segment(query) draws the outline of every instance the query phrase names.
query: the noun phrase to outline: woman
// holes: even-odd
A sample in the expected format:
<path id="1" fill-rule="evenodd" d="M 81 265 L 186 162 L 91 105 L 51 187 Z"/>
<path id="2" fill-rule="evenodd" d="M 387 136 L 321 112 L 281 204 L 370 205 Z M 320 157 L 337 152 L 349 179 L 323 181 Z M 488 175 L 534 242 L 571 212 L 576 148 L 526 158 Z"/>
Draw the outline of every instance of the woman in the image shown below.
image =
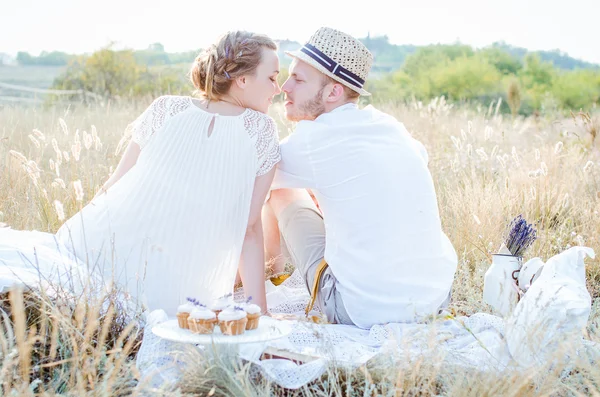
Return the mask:
<path id="1" fill-rule="evenodd" d="M 266 312 L 263 240 L 260 212 L 280 157 L 276 124 L 266 113 L 274 96 L 281 92 L 276 79 L 280 68 L 275 44 L 269 37 L 246 32 L 229 32 L 197 57 L 190 73 L 192 82 L 202 95 L 200 99 L 176 96 L 164 96 L 157 99 L 129 126 L 132 138 L 116 170 L 91 202 L 59 229 L 55 237 L 95 273 L 126 287 L 126 291 L 145 304 L 148 310 L 164 309 L 168 315 L 175 315 L 178 305 L 193 297 L 205 303 L 232 292 L 238 266 L 246 294 Z"/>

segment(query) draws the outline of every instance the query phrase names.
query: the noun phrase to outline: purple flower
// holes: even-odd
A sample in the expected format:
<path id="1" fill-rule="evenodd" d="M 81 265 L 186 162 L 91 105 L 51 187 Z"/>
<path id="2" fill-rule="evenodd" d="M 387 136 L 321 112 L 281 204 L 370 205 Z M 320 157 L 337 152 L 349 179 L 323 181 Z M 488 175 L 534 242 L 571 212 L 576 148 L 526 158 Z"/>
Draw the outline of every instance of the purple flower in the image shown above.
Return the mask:
<path id="1" fill-rule="evenodd" d="M 201 303 L 196 299 L 195 298 L 187 297 L 186 300 L 196 306 L 202 307 L 206 307 L 207 306 Z"/>
<path id="2" fill-rule="evenodd" d="M 505 238 L 505 244 L 513 256 L 522 257 L 524 252 L 526 251 L 537 238 L 537 232 L 533 225 L 529 223 L 520 215 L 513 219 L 508 228 L 508 234 Z"/>

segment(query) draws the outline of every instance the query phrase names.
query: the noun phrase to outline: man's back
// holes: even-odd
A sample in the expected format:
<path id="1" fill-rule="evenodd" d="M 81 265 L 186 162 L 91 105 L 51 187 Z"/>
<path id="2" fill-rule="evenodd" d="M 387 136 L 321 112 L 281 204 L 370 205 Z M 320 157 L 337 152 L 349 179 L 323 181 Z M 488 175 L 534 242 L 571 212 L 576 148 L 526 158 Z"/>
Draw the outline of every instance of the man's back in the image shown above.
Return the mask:
<path id="1" fill-rule="evenodd" d="M 410 136 L 403 126 L 392 117 L 370 107 L 360 110 L 354 105 L 345 105 L 312 121 L 299 122 L 295 133 L 281 143 L 282 159 L 274 184 L 283 187 L 307 187 L 313 189 L 323 212 L 326 231 L 325 258 L 338 282 L 337 287 L 342 297 L 349 316 L 356 325 L 367 328 L 374 324 L 393 322 L 410 322 L 435 312 L 448 296 L 456 267 L 456 253 L 442 231 L 434 187 L 427 165 L 427 155 L 424 147 Z"/>

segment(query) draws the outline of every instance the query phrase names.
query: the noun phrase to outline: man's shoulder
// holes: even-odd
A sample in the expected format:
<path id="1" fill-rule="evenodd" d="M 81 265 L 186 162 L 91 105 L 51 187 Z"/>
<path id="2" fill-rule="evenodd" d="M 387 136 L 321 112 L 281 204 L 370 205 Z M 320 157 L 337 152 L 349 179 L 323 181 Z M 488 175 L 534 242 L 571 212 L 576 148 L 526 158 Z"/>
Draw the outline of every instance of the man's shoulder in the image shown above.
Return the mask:
<path id="1" fill-rule="evenodd" d="M 298 122 L 295 127 L 293 134 L 299 135 L 309 139 L 314 136 L 322 139 L 326 136 L 330 138 L 340 134 L 346 137 L 350 134 L 355 133 L 360 135 L 367 131 L 375 130 L 384 131 L 392 134 L 396 132 L 404 133 L 408 133 L 403 123 L 391 115 L 377 109 L 371 105 L 361 108 L 357 107 L 340 111 L 329 112 L 323 114 L 314 120 L 303 120 Z"/>
<path id="2" fill-rule="evenodd" d="M 316 132 L 326 130 L 329 128 L 330 124 L 324 123 L 317 120 L 302 120 L 297 122 L 294 128 L 292 135 L 307 135 Z"/>
<path id="3" fill-rule="evenodd" d="M 369 115 L 375 120 L 386 120 L 390 122 L 397 122 L 401 124 L 402 124 L 401 121 L 391 114 L 385 112 L 376 108 L 371 104 L 369 104 L 362 109 L 365 113 Z"/>
<path id="4" fill-rule="evenodd" d="M 324 118 L 324 121 L 337 122 L 346 120 L 361 121 L 368 123 L 375 123 L 384 121 L 391 122 L 399 122 L 393 115 L 377 109 L 372 103 L 361 108 L 357 106 L 340 112 L 331 112 L 327 118 Z"/>
<path id="5" fill-rule="evenodd" d="M 405 130 L 404 124 L 395 117 L 376 108 L 372 105 L 368 105 L 362 108 L 356 108 L 333 114 L 329 117 L 323 119 L 321 123 L 332 129 L 348 130 L 348 127 L 358 132 L 362 130 L 379 130 L 386 131 Z"/>

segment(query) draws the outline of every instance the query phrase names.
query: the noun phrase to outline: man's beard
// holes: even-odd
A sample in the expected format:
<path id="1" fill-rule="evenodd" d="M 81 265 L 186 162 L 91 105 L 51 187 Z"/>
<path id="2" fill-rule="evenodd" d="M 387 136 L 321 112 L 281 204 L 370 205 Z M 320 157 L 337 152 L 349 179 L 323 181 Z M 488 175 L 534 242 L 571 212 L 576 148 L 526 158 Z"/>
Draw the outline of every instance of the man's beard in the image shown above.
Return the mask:
<path id="1" fill-rule="evenodd" d="M 298 110 L 298 114 L 294 116 L 292 121 L 313 120 L 325 112 L 325 106 L 322 97 L 324 90 L 325 86 L 323 86 L 315 96 L 311 99 L 301 105 Z"/>

